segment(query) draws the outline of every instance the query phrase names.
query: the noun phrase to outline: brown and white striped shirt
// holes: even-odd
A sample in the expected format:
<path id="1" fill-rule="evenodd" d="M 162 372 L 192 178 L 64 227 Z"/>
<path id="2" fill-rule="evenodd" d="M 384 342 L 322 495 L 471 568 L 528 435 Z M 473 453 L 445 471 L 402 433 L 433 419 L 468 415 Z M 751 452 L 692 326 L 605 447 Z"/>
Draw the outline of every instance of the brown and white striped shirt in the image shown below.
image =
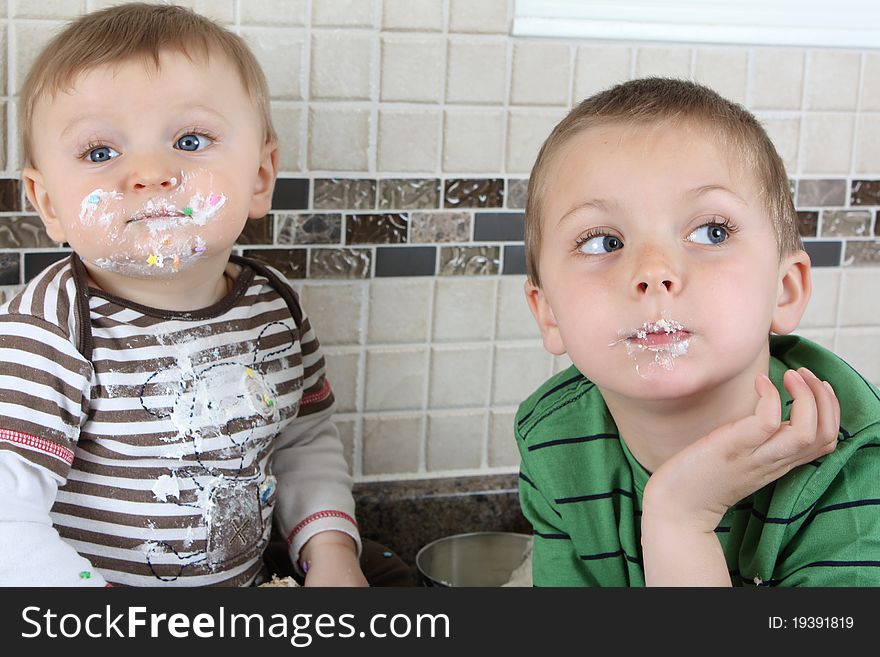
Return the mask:
<path id="1" fill-rule="evenodd" d="M 144 307 L 88 287 L 83 265 L 74 256 L 49 267 L 0 310 L 0 490 L 4 508 L 0 513 L 0 584 L 84 584 L 163 585 L 248 585 L 258 575 L 274 517 L 295 555 L 312 534 L 329 529 L 344 531 L 358 540 L 349 474 L 338 435 L 330 419 L 334 406 L 318 342 L 292 290 L 277 272 L 254 261 L 233 256 L 230 266 L 238 273 L 233 290 L 215 305 L 194 312 L 173 312 Z"/>

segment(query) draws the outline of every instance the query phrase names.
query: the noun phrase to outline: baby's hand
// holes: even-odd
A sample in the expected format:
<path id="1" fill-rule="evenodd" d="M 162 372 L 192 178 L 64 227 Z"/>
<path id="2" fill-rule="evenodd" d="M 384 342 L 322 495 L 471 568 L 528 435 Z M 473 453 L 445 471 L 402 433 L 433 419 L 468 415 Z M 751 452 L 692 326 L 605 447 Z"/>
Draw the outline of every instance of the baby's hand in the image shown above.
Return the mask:
<path id="1" fill-rule="evenodd" d="M 767 376 L 759 374 L 754 385 L 759 398 L 753 415 L 720 427 L 665 462 L 652 476 L 645 492 L 645 512 L 659 512 L 669 521 L 683 523 L 701 531 L 712 532 L 728 508 L 796 467 L 832 452 L 836 448 L 840 417 L 839 403 L 830 384 L 821 381 L 806 368 L 787 371 L 782 382 L 793 399 L 789 421 L 781 422 L 781 400 L 778 392 Z"/>
<path id="2" fill-rule="evenodd" d="M 361 570 L 354 541 L 349 535 L 334 531 L 327 531 L 314 535 L 300 551 L 307 568 L 305 582 L 305 587 L 367 587 L 368 583 Z"/>

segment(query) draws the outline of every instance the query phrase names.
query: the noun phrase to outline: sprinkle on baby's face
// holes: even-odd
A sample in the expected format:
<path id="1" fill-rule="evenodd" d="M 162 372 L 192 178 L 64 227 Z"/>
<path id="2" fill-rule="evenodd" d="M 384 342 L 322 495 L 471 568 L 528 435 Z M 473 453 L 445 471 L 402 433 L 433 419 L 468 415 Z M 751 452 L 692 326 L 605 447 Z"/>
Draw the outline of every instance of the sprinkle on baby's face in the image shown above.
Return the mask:
<path id="1" fill-rule="evenodd" d="M 90 269 L 114 276 L 140 278 L 168 278 L 213 256 L 227 257 L 248 218 L 262 216 L 267 209 L 255 197 L 266 183 L 259 172 L 266 148 L 259 112 L 231 65 L 222 55 L 191 59 L 179 52 L 162 51 L 158 67 L 138 59 L 89 69 L 75 79 L 71 88 L 40 99 L 34 108 L 34 166 L 33 201 L 54 240 L 69 243 Z"/>

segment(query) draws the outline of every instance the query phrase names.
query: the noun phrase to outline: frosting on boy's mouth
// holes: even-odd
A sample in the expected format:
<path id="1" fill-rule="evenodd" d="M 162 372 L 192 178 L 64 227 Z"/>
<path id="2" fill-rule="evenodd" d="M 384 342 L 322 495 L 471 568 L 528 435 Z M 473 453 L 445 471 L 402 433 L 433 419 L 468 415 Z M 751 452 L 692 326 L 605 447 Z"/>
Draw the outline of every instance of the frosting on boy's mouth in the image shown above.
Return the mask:
<path id="1" fill-rule="evenodd" d="M 652 322 L 646 322 L 640 327 L 627 332 L 622 337 L 630 343 L 641 345 L 648 349 L 663 348 L 688 340 L 692 334 L 679 321 L 662 319 Z"/>
<path id="2" fill-rule="evenodd" d="M 610 348 L 622 342 L 626 347 L 627 355 L 636 363 L 636 370 L 640 377 L 646 378 L 658 367 L 668 371 L 672 370 L 676 359 L 687 354 L 693 333 L 677 320 L 662 318 L 654 321 L 648 321 L 636 328 L 618 331 L 619 339 L 611 343 Z"/>

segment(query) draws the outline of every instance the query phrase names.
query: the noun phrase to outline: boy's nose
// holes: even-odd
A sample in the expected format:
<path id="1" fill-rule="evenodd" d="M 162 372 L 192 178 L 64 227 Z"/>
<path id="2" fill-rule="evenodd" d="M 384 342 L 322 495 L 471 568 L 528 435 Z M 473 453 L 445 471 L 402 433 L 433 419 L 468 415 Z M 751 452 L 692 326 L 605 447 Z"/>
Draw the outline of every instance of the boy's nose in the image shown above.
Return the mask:
<path id="1" fill-rule="evenodd" d="M 151 191 L 171 191 L 180 184 L 182 173 L 163 166 L 159 162 L 147 160 L 131 171 L 129 186 L 134 192 Z"/>
<path id="2" fill-rule="evenodd" d="M 633 282 L 633 289 L 637 295 L 666 294 L 678 294 L 681 288 L 681 279 L 668 259 L 662 254 L 656 251 L 645 253 L 639 258 Z"/>

